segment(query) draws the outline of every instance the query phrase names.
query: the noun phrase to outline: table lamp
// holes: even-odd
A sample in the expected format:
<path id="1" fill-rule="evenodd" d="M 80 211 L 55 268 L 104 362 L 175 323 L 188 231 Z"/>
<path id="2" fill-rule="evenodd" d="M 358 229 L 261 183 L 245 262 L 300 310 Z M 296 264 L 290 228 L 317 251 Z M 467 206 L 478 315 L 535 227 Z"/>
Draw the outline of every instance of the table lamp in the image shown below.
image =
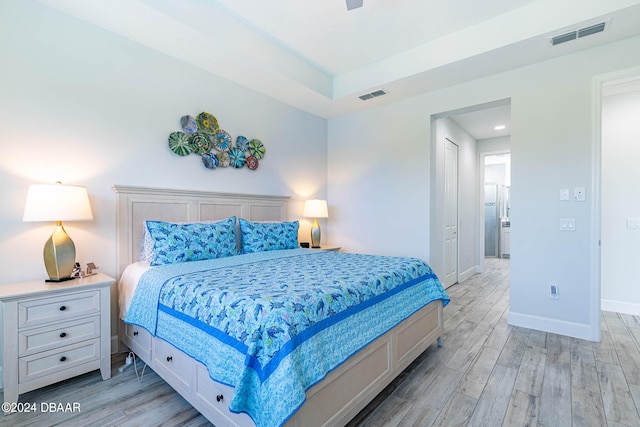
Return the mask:
<path id="1" fill-rule="evenodd" d="M 328 212 L 326 200 L 313 199 L 305 201 L 303 215 L 304 217 L 315 218 L 311 228 L 311 242 L 312 248 L 320 248 L 321 232 L 320 227 L 316 218 L 328 218 Z"/>
<path id="2" fill-rule="evenodd" d="M 29 186 L 23 218 L 25 222 L 42 221 L 56 221 L 56 227 L 50 237 L 45 244 L 43 252 L 45 265 L 49 278 L 46 282 L 60 282 L 73 279 L 72 274 L 75 264 L 75 245 L 62 226 L 62 221 L 77 221 L 93 219 L 86 188 L 81 186 L 65 185 L 58 182 L 54 184 L 41 184 Z"/>

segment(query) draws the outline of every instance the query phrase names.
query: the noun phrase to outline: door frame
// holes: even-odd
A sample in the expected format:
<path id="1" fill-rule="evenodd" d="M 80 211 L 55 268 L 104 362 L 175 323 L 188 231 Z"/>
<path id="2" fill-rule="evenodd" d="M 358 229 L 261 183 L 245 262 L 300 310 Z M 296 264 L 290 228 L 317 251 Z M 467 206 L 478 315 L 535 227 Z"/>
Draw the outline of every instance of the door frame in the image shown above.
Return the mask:
<path id="1" fill-rule="evenodd" d="M 602 115 L 603 85 L 614 81 L 637 77 L 640 73 L 640 66 L 629 68 L 594 76 L 592 82 L 592 137 L 593 141 L 592 150 L 593 167 L 592 181 L 593 193 L 591 209 L 592 214 L 591 235 L 592 246 L 591 255 L 591 293 L 593 297 L 591 301 L 590 322 L 592 326 L 591 337 L 593 341 L 599 342 L 601 337 L 601 219 L 601 196 L 602 174 L 601 166 L 602 152 Z"/>

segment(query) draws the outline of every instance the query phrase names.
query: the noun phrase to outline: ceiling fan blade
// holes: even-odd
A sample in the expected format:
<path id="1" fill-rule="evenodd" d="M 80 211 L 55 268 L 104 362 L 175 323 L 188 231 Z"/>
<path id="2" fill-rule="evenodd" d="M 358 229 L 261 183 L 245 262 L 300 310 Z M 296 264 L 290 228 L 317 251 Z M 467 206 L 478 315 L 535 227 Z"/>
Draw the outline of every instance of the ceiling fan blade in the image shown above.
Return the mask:
<path id="1" fill-rule="evenodd" d="M 347 10 L 352 10 L 363 6 L 363 0 L 346 0 Z"/>

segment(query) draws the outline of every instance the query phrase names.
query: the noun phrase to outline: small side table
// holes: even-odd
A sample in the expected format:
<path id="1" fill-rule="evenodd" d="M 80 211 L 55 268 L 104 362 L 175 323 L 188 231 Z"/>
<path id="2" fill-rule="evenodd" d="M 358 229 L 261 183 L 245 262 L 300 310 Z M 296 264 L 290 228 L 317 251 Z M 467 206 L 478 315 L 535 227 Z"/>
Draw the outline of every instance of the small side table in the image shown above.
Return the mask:
<path id="1" fill-rule="evenodd" d="M 40 280 L 0 285 L 0 300 L 3 310 L 3 372 L 4 402 L 16 403 L 20 394 L 91 371 L 100 369 L 103 380 L 111 378 L 110 287 L 116 281 L 103 273 L 59 283 L 50 283 Z"/>

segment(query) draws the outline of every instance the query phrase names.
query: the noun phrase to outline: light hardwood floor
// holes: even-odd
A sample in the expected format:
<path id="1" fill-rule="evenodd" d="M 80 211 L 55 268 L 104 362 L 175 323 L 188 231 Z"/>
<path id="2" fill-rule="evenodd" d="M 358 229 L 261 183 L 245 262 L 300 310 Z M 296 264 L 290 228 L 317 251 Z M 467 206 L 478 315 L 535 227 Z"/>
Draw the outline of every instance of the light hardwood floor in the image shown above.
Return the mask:
<path id="1" fill-rule="evenodd" d="M 487 271 L 448 289 L 452 301 L 445 309 L 445 335 L 443 348 L 432 346 L 348 425 L 352 426 L 535 426 L 640 426 L 640 317 L 602 312 L 602 342 L 595 343 L 507 325 L 509 293 L 508 282 L 508 260 L 488 259 Z M 12 414 L 0 418 L 0 426 L 90 425 L 101 426 L 204 426 L 210 424 L 151 370 L 147 369 L 141 381 L 137 381 L 135 371 L 130 368 L 121 373 L 116 369 L 124 362 L 124 355 L 113 355 L 113 378 L 103 382 L 98 371 L 21 395 L 21 402 L 35 403 L 39 411 L 34 414 Z M 80 403 L 81 413 L 41 413 L 42 402 Z"/>

